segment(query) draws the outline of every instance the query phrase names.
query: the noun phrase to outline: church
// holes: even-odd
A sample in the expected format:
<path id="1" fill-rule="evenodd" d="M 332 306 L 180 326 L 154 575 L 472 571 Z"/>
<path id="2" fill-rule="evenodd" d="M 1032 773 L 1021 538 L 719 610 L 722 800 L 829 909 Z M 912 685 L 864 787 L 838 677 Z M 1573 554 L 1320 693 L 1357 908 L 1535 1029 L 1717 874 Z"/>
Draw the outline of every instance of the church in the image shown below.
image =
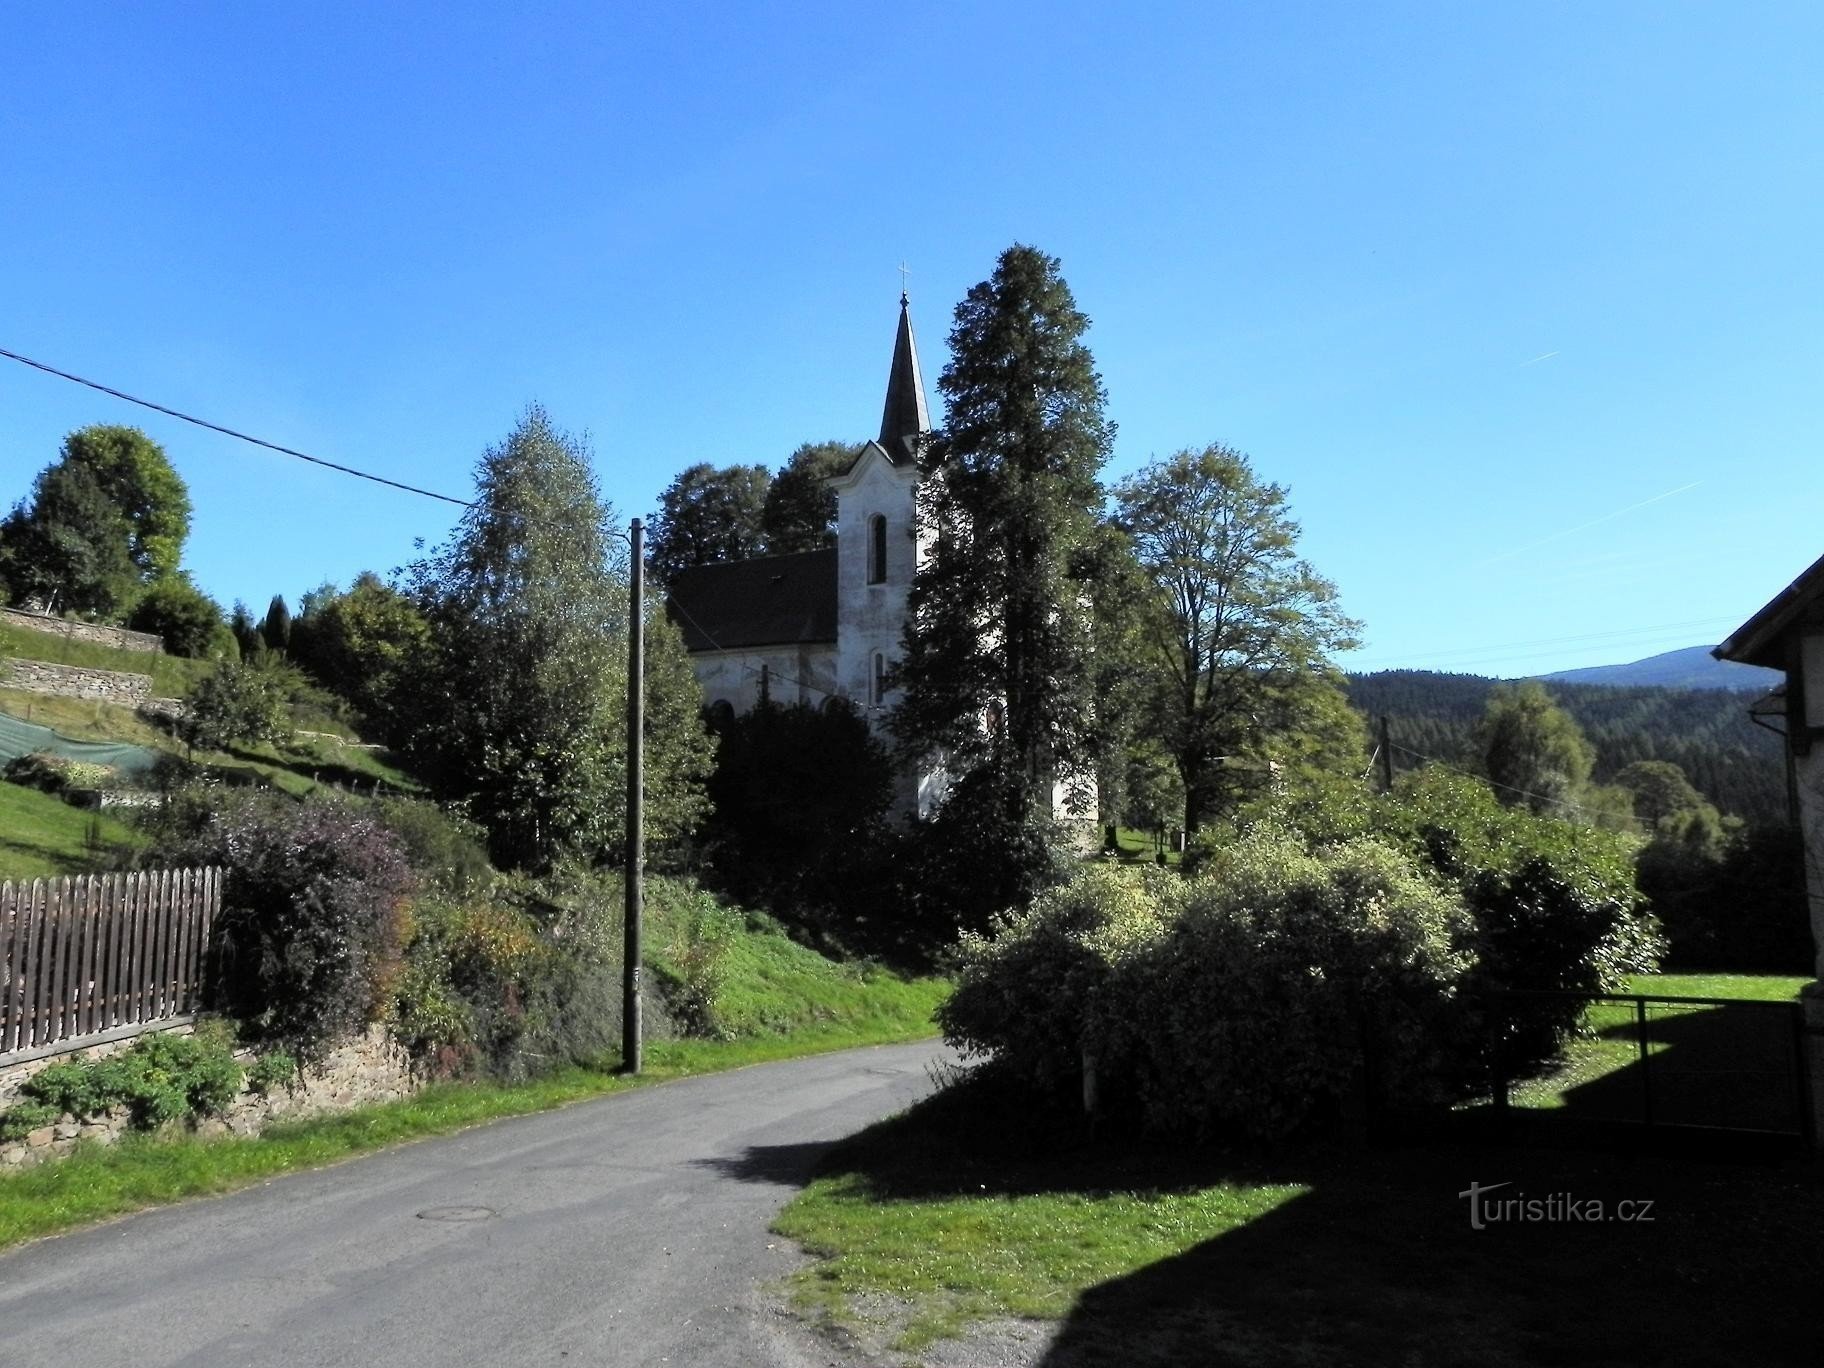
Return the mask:
<path id="1" fill-rule="evenodd" d="M 838 506 L 836 546 L 819 550 L 703 565 L 682 571 L 672 579 L 668 609 L 683 635 L 706 703 L 713 712 L 745 713 L 764 696 L 777 703 L 853 706 L 879 735 L 898 698 L 888 679 L 899 656 L 913 577 L 926 551 L 916 519 L 920 447 L 931 427 L 907 296 L 903 293 L 879 436 L 866 444 L 848 469 L 830 481 Z M 942 795 L 944 775 L 935 768 L 899 776 L 895 809 L 926 816 Z"/>

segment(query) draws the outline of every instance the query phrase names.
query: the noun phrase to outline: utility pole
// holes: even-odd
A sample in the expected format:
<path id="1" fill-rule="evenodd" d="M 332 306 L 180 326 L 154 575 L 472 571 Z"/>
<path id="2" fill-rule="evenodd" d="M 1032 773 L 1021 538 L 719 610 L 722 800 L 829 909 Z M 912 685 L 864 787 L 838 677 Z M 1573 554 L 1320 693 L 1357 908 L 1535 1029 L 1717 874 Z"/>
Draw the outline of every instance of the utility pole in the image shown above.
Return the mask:
<path id="1" fill-rule="evenodd" d="M 636 1075 L 642 1071 L 641 973 L 643 898 L 643 597 L 644 589 L 642 520 L 631 520 L 629 667 L 627 690 L 627 772 L 622 1059 L 624 1072 Z"/>
<path id="2" fill-rule="evenodd" d="M 1390 792 L 1394 782 L 1393 760 L 1388 717 L 1384 714 L 1379 717 L 1379 752 L 1383 791 Z"/>

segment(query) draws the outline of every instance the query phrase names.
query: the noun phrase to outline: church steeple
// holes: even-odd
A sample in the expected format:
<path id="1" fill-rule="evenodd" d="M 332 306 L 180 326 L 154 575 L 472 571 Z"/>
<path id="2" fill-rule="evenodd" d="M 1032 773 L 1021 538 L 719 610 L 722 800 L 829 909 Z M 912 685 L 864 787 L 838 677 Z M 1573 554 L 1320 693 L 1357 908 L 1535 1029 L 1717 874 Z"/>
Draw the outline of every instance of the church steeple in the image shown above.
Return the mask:
<path id="1" fill-rule="evenodd" d="M 909 311 L 909 297 L 902 291 L 898 328 L 879 440 L 881 446 L 895 463 L 916 459 L 919 438 L 931 428 Z"/>

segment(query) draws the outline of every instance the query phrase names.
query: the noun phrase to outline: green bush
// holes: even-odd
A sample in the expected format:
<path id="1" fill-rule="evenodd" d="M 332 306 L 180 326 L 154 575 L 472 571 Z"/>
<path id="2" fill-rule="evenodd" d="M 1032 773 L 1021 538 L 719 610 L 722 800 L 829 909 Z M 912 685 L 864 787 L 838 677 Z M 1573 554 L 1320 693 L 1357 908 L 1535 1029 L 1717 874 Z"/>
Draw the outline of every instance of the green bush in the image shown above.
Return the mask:
<path id="1" fill-rule="evenodd" d="M 485 890 L 495 875 L 486 854 L 485 833 L 479 826 L 427 800 L 388 795 L 374 804 L 382 822 L 399 838 L 415 871 L 426 885 L 460 896 Z"/>
<path id="2" fill-rule="evenodd" d="M 66 796 L 81 792 L 112 787 L 119 781 L 118 773 L 111 766 L 75 760 L 49 752 L 33 752 L 15 758 L 7 763 L 3 775 L 8 781 L 58 796 Z"/>
<path id="3" fill-rule="evenodd" d="M 308 1060 L 382 1016 L 402 962 L 409 925 L 406 903 L 413 881 L 400 842 L 370 814 L 342 801 L 219 796 L 192 836 L 167 852 L 175 862 L 221 865 L 226 872 L 216 934 L 212 988 L 213 1000 L 255 1036 L 282 1041 Z"/>
<path id="4" fill-rule="evenodd" d="M 230 1038 L 202 1029 L 190 1037 L 162 1031 L 144 1036 L 125 1052 L 100 1061 L 68 1061 L 49 1066 L 20 1085 L 21 1101 L 0 1118 L 0 1138 L 14 1139 L 67 1113 L 80 1119 L 104 1113 L 119 1105 L 129 1107 L 133 1125 L 146 1130 L 179 1119 L 215 1115 L 225 1110 L 240 1090 L 244 1071 L 233 1058 Z"/>
<path id="5" fill-rule="evenodd" d="M 223 659 L 214 671 L 195 684 L 179 729 L 187 744 L 205 749 L 222 749 L 234 743 L 284 739 L 291 734 L 284 684 L 276 670 Z"/>
<path id="6" fill-rule="evenodd" d="M 299 1078 L 300 1066 L 296 1057 L 288 1052 L 279 1049 L 261 1054 L 247 1072 L 247 1085 L 264 1096 L 282 1089 L 287 1089 Z"/>
<path id="7" fill-rule="evenodd" d="M 1312 852 L 1293 841 L 1263 835 L 1243 842 L 1185 890 L 1183 907 L 1166 932 L 1121 963 L 1099 1024 L 1108 1058 L 1130 1071 L 1147 1120 L 1156 1129 L 1271 1139 L 1335 1122 L 1352 1105 L 1404 1108 L 1443 1101 L 1448 1095 L 1455 996 L 1472 960 L 1463 947 L 1473 933 L 1467 911 L 1387 846 L 1363 839 Z"/>
<path id="8" fill-rule="evenodd" d="M 125 623 L 130 629 L 153 634 L 162 638 L 167 651 L 173 655 L 200 659 L 218 653 L 224 620 L 220 606 L 192 584 L 185 571 L 158 579 L 141 595 Z"/>

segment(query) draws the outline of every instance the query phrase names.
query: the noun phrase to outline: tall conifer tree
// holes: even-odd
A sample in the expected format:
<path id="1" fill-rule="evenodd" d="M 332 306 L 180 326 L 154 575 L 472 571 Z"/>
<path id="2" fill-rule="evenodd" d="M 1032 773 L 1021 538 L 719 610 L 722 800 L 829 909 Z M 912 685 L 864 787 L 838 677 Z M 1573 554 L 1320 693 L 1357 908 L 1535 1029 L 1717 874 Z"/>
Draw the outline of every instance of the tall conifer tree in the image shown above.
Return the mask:
<path id="1" fill-rule="evenodd" d="M 893 723 L 904 747 L 917 754 L 941 753 L 961 793 L 989 791 L 1006 820 L 1026 826 L 1048 815 L 1054 781 L 1084 777 L 1090 762 L 1090 725 L 1093 715 L 1090 611 L 1085 577 L 1092 572 L 1102 491 L 1097 479 L 1112 444 L 1113 428 L 1104 415 L 1105 391 L 1082 337 L 1088 326 L 1052 256 L 1017 244 L 1001 255 L 992 278 L 973 287 L 955 311 L 948 365 L 938 384 L 948 404 L 945 425 L 926 449 L 927 478 L 920 491 L 920 518 L 931 546 L 913 584 L 900 683 L 905 695 Z"/>

